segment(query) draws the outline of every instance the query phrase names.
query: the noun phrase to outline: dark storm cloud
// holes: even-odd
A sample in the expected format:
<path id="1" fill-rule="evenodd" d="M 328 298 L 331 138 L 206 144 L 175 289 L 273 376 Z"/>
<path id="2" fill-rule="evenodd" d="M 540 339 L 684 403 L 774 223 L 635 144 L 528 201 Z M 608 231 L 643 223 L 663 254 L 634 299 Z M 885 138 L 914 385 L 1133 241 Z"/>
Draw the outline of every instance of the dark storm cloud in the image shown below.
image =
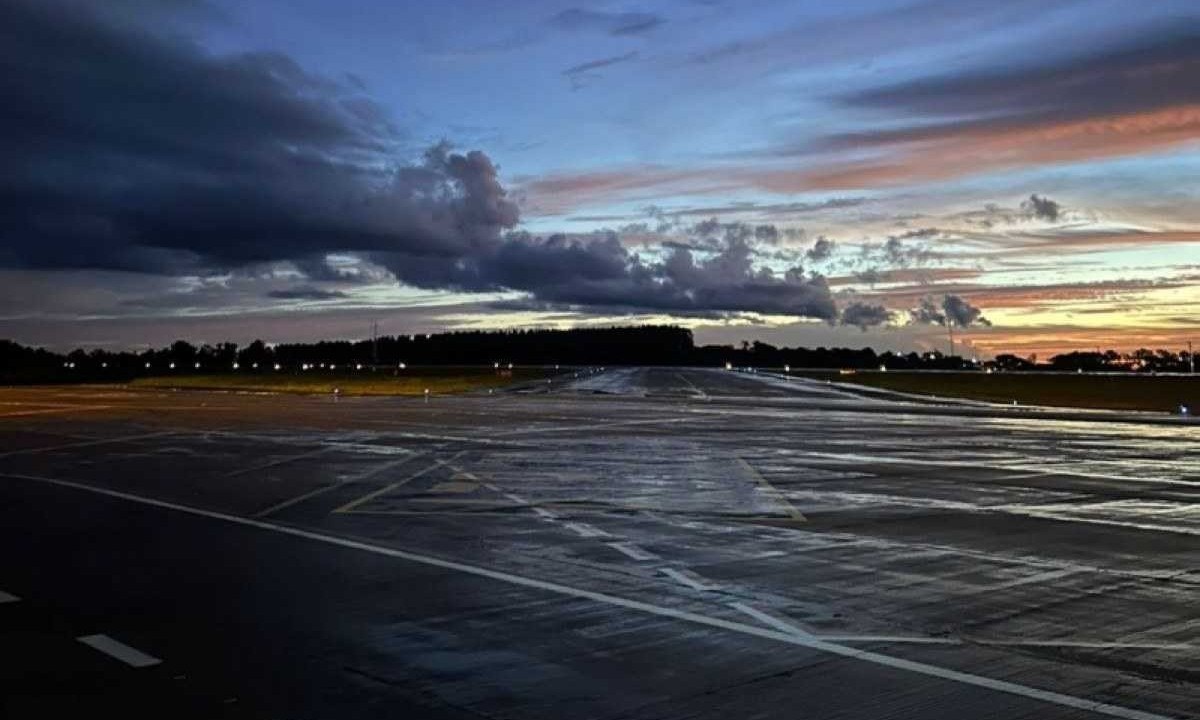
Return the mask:
<path id="1" fill-rule="evenodd" d="M 964 328 L 974 325 L 991 325 L 991 322 L 982 315 L 982 310 L 957 295 L 946 295 L 943 300 L 942 307 L 945 312 L 946 320 L 950 323 Z"/>
<path id="2" fill-rule="evenodd" d="M 727 229 L 722 237 L 713 241 L 716 252 L 680 243 L 667 246 L 662 261 L 649 261 L 629 251 L 612 232 L 593 238 L 570 238 L 560 235 L 542 238 L 516 233 L 486 251 L 467 258 L 419 259 L 404 255 L 376 256 L 372 258 L 388 267 L 402 281 L 418 287 L 440 287 L 472 292 L 516 290 L 528 293 L 534 301 L 562 306 L 614 307 L 683 313 L 755 312 L 817 318 L 832 322 L 838 314 L 825 279 L 819 275 L 805 275 L 798 267 L 781 273 L 753 265 L 756 250 L 753 229 L 746 231 Z"/>
<path id="3" fill-rule="evenodd" d="M 1050 60 L 1008 64 L 1001 70 L 974 70 L 868 90 L 842 98 L 849 105 L 897 110 L 915 116 L 949 118 L 959 127 L 964 121 L 985 126 L 1059 121 L 1121 114 L 1200 103 L 1200 22 L 1185 18 L 1173 27 L 1145 29 L 1130 35 L 1136 38 L 1118 47 Z M 883 135 L 936 136 L 944 131 L 938 126 L 880 133 Z"/>
<path id="4" fill-rule="evenodd" d="M 881 305 L 876 305 L 859 302 L 849 303 L 842 311 L 840 324 L 858 327 L 865 332 L 869 328 L 885 324 L 891 319 L 891 311 Z"/>
<path id="5" fill-rule="evenodd" d="M 551 18 L 550 23 L 553 27 L 566 30 L 600 32 L 615 36 L 643 34 L 650 31 L 666 22 L 664 18 L 656 14 L 640 12 L 607 12 L 588 9 L 571 8 L 557 14 Z"/>
<path id="6" fill-rule="evenodd" d="M 1035 218 L 1041 219 L 1053 222 L 1058 220 L 1061 209 L 1060 204 L 1050 199 L 1033 194 L 1029 198 L 1021 203 L 1021 208 L 1026 214 Z"/>
<path id="7" fill-rule="evenodd" d="M 910 321 L 914 324 L 927 324 L 949 326 L 955 326 L 965 328 L 975 325 L 991 326 L 991 322 L 982 315 L 982 310 L 961 297 L 956 295 L 946 294 L 940 304 L 936 302 L 931 298 L 922 298 L 918 306 L 910 311 Z"/>
<path id="8" fill-rule="evenodd" d="M 311 255 L 330 250 L 406 249 L 434 253 L 460 252 L 516 224 L 516 205 L 504 199 L 491 162 L 483 153 L 453 154 L 444 146 L 434 147 L 420 164 L 396 167 L 390 160 L 400 137 L 383 110 L 348 85 L 308 74 L 285 56 L 267 53 L 215 57 L 175 36 L 168 41 L 91 14 L 80 5 L 18 0 L 1 4 L 0 88 L 7 106 L 0 118 L 0 152 L 5 164 L 0 183 L 0 262 L 12 266 L 118 268 L 174 273 L 196 265 L 222 266 Z"/>
<path id="9" fill-rule="evenodd" d="M 833 255 L 836 245 L 835 241 L 820 235 L 814 243 L 813 246 L 806 251 L 805 256 L 810 262 L 822 262 L 829 259 Z"/>
<path id="10" fill-rule="evenodd" d="M 201 275 L 288 262 L 311 283 L 337 283 L 363 279 L 327 261 L 329 254 L 343 254 L 382 266 L 410 286 L 440 290 L 525 292 L 533 301 L 705 313 L 760 312 L 833 319 L 837 314 L 824 279 L 794 269 L 782 274 L 753 265 L 757 245 L 772 245 L 779 237 L 773 226 L 715 225 L 698 252 L 676 247 L 649 261 L 627 250 L 614 234 L 594 238 L 536 237 L 514 232 L 520 212 L 500 182 L 496 166 L 483 151 L 455 152 L 445 143 L 432 147 L 415 163 L 395 162 L 402 137 L 383 109 L 361 94 L 360 84 L 310 75 L 283 54 L 263 53 L 215 56 L 179 37 L 160 38 L 129 23 L 94 14 L 75 0 L 14 0 L 0 5 L 0 91 L 7 105 L 0 122 L 0 265 L 12 267 L 116 269 L 171 275 Z M 322 300 L 338 296 L 315 285 L 274 290 L 275 299 Z M 592 69 L 630 58 L 590 64 Z"/>

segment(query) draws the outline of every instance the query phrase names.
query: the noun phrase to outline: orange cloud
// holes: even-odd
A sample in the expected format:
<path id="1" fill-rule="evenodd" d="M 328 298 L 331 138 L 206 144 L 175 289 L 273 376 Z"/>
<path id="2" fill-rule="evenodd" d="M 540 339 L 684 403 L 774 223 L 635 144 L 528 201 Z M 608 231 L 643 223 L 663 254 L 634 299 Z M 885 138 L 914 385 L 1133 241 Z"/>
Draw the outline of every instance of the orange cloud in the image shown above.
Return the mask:
<path id="1" fill-rule="evenodd" d="M 862 136 L 856 139 L 860 147 L 884 150 L 882 159 L 843 164 L 826 170 L 765 172 L 757 178 L 761 187 L 778 192 L 864 188 L 944 179 L 994 170 L 1140 154 L 1200 139 L 1200 105 L 1187 105 L 1114 116 L 1011 126 L 977 125 L 946 126 Z"/>

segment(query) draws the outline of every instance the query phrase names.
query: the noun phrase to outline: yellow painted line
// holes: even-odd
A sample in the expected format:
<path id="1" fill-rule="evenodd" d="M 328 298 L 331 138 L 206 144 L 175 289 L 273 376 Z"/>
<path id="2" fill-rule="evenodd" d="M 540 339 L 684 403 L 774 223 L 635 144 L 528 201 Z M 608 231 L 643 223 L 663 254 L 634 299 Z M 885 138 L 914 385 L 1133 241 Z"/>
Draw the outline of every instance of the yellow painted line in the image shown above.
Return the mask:
<path id="1" fill-rule="evenodd" d="M 352 511 L 356 508 L 374 499 L 387 494 L 407 483 L 449 463 L 466 453 L 464 449 L 447 460 L 438 460 L 432 464 L 400 480 L 349 502 L 334 510 L 333 514 L 344 514 Z"/>
<path id="2" fill-rule="evenodd" d="M 761 487 L 779 503 L 784 506 L 785 510 L 791 518 L 800 521 L 807 521 L 806 517 L 788 501 L 786 497 L 776 488 L 752 466 L 743 458 L 737 456 L 736 460 L 756 481 Z"/>

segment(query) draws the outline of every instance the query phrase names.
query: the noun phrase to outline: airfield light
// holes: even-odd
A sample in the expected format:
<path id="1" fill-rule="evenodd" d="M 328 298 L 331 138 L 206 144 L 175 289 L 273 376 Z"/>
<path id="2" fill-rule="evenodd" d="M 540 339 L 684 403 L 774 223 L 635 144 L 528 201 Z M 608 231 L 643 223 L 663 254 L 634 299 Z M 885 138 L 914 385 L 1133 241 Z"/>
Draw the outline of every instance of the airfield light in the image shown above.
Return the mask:
<path id="1" fill-rule="evenodd" d="M 728 370 L 732 370 L 732 363 L 728 361 L 726 361 L 725 365 L 725 369 Z"/>
<path id="2" fill-rule="evenodd" d="M 406 369 L 406 363 L 402 362 L 398 363 L 398 368 L 402 370 Z"/>
<path id="3" fill-rule="evenodd" d="M 790 365 L 786 364 L 785 363 L 784 369 L 785 373 L 790 373 L 791 367 L 790 369 Z"/>
<path id="4" fill-rule="evenodd" d="M 326 364 L 324 363 L 320 363 L 320 368 L 324 369 L 326 366 Z"/>
<path id="5" fill-rule="evenodd" d="M 173 370 L 174 368 L 175 370 L 176 365 L 174 362 L 170 362 L 168 367 Z"/>
<path id="6" fill-rule="evenodd" d="M 887 372 L 887 367 L 884 363 L 879 366 L 879 371 L 882 372 Z"/>
<path id="7" fill-rule="evenodd" d="M 278 371 L 281 369 L 281 365 L 279 363 L 275 363 L 274 366 L 274 370 Z"/>
<path id="8" fill-rule="evenodd" d="M 258 364 L 257 362 L 253 362 L 251 367 L 253 368 L 251 369 L 256 369 L 258 368 Z"/>
<path id="9" fill-rule="evenodd" d="M 500 365 L 500 363 L 498 362 L 494 362 L 494 369 L 499 369 Z"/>
<path id="10" fill-rule="evenodd" d="M 336 364 L 330 364 L 329 369 L 331 370 L 335 370 L 336 368 Z"/>
<path id="11" fill-rule="evenodd" d="M 107 362 L 102 362 L 101 365 L 102 368 L 107 368 L 108 365 Z"/>
<path id="12" fill-rule="evenodd" d="M 232 369 L 237 371 L 240 367 L 239 363 L 235 362 L 233 363 L 232 364 Z"/>
<path id="13" fill-rule="evenodd" d="M 201 363 L 197 362 L 193 365 L 195 369 L 199 369 L 201 367 Z"/>
<path id="14" fill-rule="evenodd" d="M 1179 405 L 1180 414 L 1184 416 L 1189 415 L 1189 407 L 1184 404 Z"/>
<path id="15" fill-rule="evenodd" d="M 147 362 L 145 364 L 145 368 L 148 369 L 152 368 L 151 367 L 151 363 Z"/>
<path id="16" fill-rule="evenodd" d="M 362 370 L 362 366 L 363 367 L 361 363 L 359 363 L 355 365 L 355 369 L 358 370 Z"/>

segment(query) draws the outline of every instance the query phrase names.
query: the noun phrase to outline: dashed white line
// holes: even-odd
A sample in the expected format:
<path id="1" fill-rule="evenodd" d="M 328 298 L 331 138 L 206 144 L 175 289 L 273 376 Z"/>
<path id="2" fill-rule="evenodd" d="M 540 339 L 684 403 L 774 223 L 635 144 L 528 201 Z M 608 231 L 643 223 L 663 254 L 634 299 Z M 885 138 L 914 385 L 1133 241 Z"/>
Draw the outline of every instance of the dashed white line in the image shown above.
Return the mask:
<path id="1" fill-rule="evenodd" d="M 533 511 L 542 518 L 548 520 L 557 520 L 559 516 L 543 508 L 538 507 L 534 507 Z"/>
<path id="2" fill-rule="evenodd" d="M 162 661 L 137 649 L 124 644 L 106 635 L 98 634 L 78 637 L 78 641 L 128 665 L 137 668 L 159 665 Z"/>
<path id="3" fill-rule="evenodd" d="M 660 559 L 658 555 L 647 551 L 629 542 L 610 542 L 606 544 L 634 560 L 643 561 Z"/>
<path id="4" fill-rule="evenodd" d="M 663 568 L 658 570 L 663 574 L 677 581 L 694 589 L 702 591 L 714 590 L 716 587 L 708 585 L 693 577 L 680 571 L 670 568 Z"/>
<path id="5" fill-rule="evenodd" d="M 743 603 L 735 602 L 729 605 L 737 610 L 754 618 L 767 625 L 783 632 L 804 637 L 812 637 L 811 633 L 798 626 L 777 618 Z"/>
<path id="6" fill-rule="evenodd" d="M 7 473 L 0 476 L 63 487 L 267 531 L 412 562 L 594 602 L 780 642 L 865 662 L 1071 708 L 1079 709 L 1126 720 L 1174 720 L 1167 716 L 1042 689 L 838 644 L 826 641 L 679 609 L 509 573 L 484 567 L 302 529 L 295 527 L 203 509 L 61 479 Z"/>
<path id="7" fill-rule="evenodd" d="M 4 604 L 17 602 L 21 599 L 17 596 L 0 590 L 0 604 Z"/>

